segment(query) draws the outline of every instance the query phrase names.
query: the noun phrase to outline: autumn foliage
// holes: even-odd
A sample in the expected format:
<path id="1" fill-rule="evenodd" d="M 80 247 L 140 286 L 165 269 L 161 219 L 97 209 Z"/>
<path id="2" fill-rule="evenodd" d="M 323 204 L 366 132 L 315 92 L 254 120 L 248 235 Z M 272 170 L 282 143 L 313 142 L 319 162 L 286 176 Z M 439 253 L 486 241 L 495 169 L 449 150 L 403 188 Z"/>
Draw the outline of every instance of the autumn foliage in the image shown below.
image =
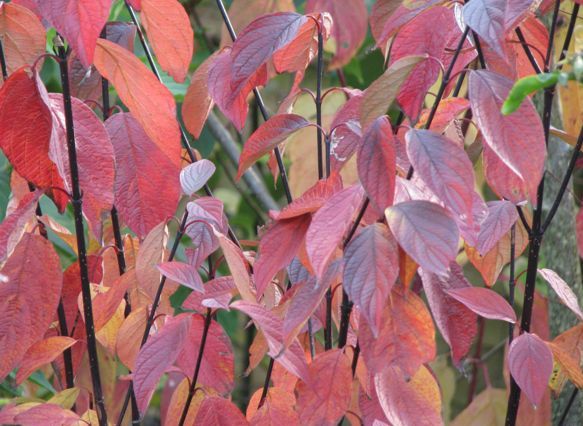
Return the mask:
<path id="1" fill-rule="evenodd" d="M 222 1 L 137 0 L 14 0 L 0 3 L 0 57 L 4 79 L 0 88 L 0 148 L 8 163 L 10 201 L 0 232 L 0 424 L 128 424 L 153 416 L 166 425 L 423 425 L 550 424 L 550 395 L 583 386 L 583 313 L 573 288 L 539 256 L 544 237 L 571 182 L 583 140 L 581 115 L 583 59 L 573 38 L 580 1 L 488 0 L 341 0 L 234 0 L 227 10 Z M 548 144 L 572 145 L 569 164 L 554 178 L 562 182 L 558 194 L 544 197 Z M 580 323 L 555 337 L 548 330 L 547 299 L 553 292 Z M 214 162 L 201 157 L 209 131 L 222 145 L 243 141 L 236 158 L 217 149 Z M 502 331 L 500 344 L 491 344 L 496 366 L 484 352 L 486 325 Z M 233 197 L 257 214 L 239 220 Z M 260 211 L 257 190 L 272 206 Z M 562 128 L 551 126 L 551 115 L 563 119 Z M 583 235 L 583 214 L 577 215 L 578 232 Z M 265 102 L 258 90 L 267 86 Z"/>

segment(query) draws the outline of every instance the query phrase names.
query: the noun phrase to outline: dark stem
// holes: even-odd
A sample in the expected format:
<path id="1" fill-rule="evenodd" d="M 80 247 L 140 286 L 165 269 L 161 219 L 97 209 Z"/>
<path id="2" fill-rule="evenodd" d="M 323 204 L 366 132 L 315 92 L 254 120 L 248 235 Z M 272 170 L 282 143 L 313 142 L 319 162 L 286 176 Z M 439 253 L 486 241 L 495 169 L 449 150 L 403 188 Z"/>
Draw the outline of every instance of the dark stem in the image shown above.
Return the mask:
<path id="1" fill-rule="evenodd" d="M 576 386 L 573 390 L 568 402 L 562 415 L 558 423 L 558 426 L 562 426 L 564 425 L 569 412 L 574 402 L 579 390 Z"/>
<path id="2" fill-rule="evenodd" d="M 262 407 L 264 403 L 267 396 L 268 391 L 271 377 L 273 371 L 274 363 L 274 359 L 270 358 L 267 371 L 260 400 L 258 404 L 258 409 Z"/>
<path id="3" fill-rule="evenodd" d="M 517 206 L 516 208 L 519 216 L 519 218 L 523 226 L 529 235 L 530 233 L 531 235 L 532 230 L 529 225 L 527 220 L 525 216 L 521 206 Z"/>
<path id="4" fill-rule="evenodd" d="M 278 147 L 274 147 L 274 154 L 277 162 L 281 180 L 288 204 L 292 202 L 293 199 L 289 185 L 287 174 L 283 161 L 281 153 Z M 237 40 L 237 36 L 222 0 L 215 0 L 233 43 Z M 265 121 L 269 120 L 269 115 L 264 102 L 258 89 L 254 87 L 253 92 L 258 106 Z"/>
<path id="5" fill-rule="evenodd" d="M 323 71 L 323 37 L 320 29 L 318 32 L 318 43 L 317 66 L 317 80 L 315 104 L 316 108 L 316 117 L 318 126 L 322 127 L 322 92 L 321 94 Z M 322 132 L 317 131 L 317 147 L 318 169 L 318 176 L 321 180 L 324 176 L 324 161 L 322 153 L 323 143 Z M 325 176 L 329 176 L 328 165 L 327 161 L 326 166 L 327 171 Z"/>
<path id="6" fill-rule="evenodd" d="M 167 278 L 165 275 L 162 275 L 160 282 L 151 307 L 141 342 L 140 347 L 144 345 L 148 338 L 150 331 L 155 319 L 156 313 Z M 188 221 L 188 214 L 185 210 L 171 250 L 167 261 L 171 262 L 174 258 L 178 249 L 181 240 L 185 232 L 185 228 Z M 133 393 L 133 386 L 131 381 L 123 403 L 121 411 L 116 424 L 121 425 L 127 409 L 131 394 Z"/>
<path id="7" fill-rule="evenodd" d="M 515 31 L 520 42 L 524 50 L 526 55 L 534 70 L 539 75 L 542 71 L 535 58 L 528 44 L 520 27 L 517 27 Z"/>
<path id="8" fill-rule="evenodd" d="M 358 363 L 359 356 L 360 352 L 360 346 L 358 342 L 357 342 L 354 352 L 352 363 L 352 373 L 353 377 L 355 376 Z"/>
<path id="9" fill-rule="evenodd" d="M 514 308 L 515 294 L 515 243 L 516 225 L 511 226 L 510 260 L 509 283 L 509 292 L 508 301 L 511 307 Z M 511 344 L 513 339 L 514 329 L 514 324 L 510 323 L 508 326 L 509 330 L 508 343 Z"/>
<path id="10" fill-rule="evenodd" d="M 72 356 L 71 349 L 67 348 L 63 353 L 66 383 L 67 388 L 74 388 L 74 374 L 72 360 Z M 64 307 L 61 299 L 58 306 L 57 311 L 59 323 L 59 331 L 61 336 L 69 337 Z"/>
<path id="11" fill-rule="evenodd" d="M 208 333 L 212 320 L 212 313 L 210 308 L 208 308 L 205 317 L 204 326 L 197 358 L 197 360 L 194 372 L 193 377 L 190 383 L 188 396 L 183 409 L 179 423 L 179 426 L 183 426 L 191 403 L 195 393 L 197 380 L 202 362 L 205 347 Z"/>
<path id="12" fill-rule="evenodd" d="M 74 123 L 68 72 L 67 57 L 64 47 L 60 46 L 58 50 L 60 59 L 59 64 L 63 95 L 67 142 L 72 192 L 72 200 L 77 243 L 78 259 L 80 267 L 80 273 L 85 324 L 87 339 L 87 348 L 97 416 L 100 426 L 107 426 L 107 414 L 105 408 L 99 372 L 99 366 L 94 326 L 86 247 L 84 230 L 82 204 L 82 195 L 79 180 L 79 173 L 76 153 Z"/>
<path id="13" fill-rule="evenodd" d="M 469 405 L 472 401 L 474 397 L 476 391 L 478 378 L 478 369 L 479 367 L 483 343 L 485 327 L 485 322 L 483 317 L 478 317 L 478 339 L 476 344 L 476 348 L 473 356 L 474 360 L 472 367 L 472 373 L 471 380 L 468 393 L 468 399 L 467 404 Z"/>
<path id="14" fill-rule="evenodd" d="M 3 46 L 2 40 L 0 38 L 0 63 L 3 80 L 4 82 L 8 77 L 8 75 L 6 61 Z"/>

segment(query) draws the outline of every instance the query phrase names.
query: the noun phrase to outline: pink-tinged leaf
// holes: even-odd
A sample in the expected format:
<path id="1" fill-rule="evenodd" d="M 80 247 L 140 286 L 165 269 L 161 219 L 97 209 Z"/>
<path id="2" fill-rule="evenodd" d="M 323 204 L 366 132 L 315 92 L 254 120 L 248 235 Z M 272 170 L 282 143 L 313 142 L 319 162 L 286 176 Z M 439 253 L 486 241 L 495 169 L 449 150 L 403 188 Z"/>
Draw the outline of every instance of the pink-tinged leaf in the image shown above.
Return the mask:
<path id="1" fill-rule="evenodd" d="M 386 208 L 393 204 L 395 188 L 396 170 L 396 157 L 393 130 L 387 117 L 383 116 L 375 120 L 369 127 L 360 143 L 357 154 L 357 164 L 358 174 L 360 181 L 372 203 L 379 213 L 382 214 Z"/>
<path id="2" fill-rule="evenodd" d="M 288 137 L 295 132 L 310 125 L 309 121 L 299 115 L 291 114 L 281 114 L 273 117 L 261 125 L 251 136 L 246 142 L 240 157 L 237 179 L 262 156 L 270 152 Z"/>
<path id="3" fill-rule="evenodd" d="M 427 58 L 423 56 L 407 56 L 395 62 L 376 80 L 365 90 L 361 103 L 360 122 L 363 129 L 367 129 L 368 125 L 381 116 L 385 115 L 390 106 L 396 98 L 399 92 L 401 87 L 416 65 Z"/>
<path id="4" fill-rule="evenodd" d="M 4 313 L 0 318 L 0 357 L 3 361 L 0 365 L 0 380 L 4 379 L 9 372 L 18 365 L 28 348 L 34 343 L 41 339 L 52 322 L 60 299 L 62 286 L 62 274 L 59 258 L 50 242 L 39 235 L 25 234 L 18 244 L 0 272 L 8 280 L 0 285 L 0 307 Z"/>
<path id="5" fill-rule="evenodd" d="M 422 364 L 432 361 L 436 352 L 435 331 L 430 314 L 423 301 L 413 292 L 394 289 L 389 299 L 385 299 L 377 336 L 373 335 L 369 321 L 361 321 L 359 325 L 359 341 L 364 361 L 368 371 L 373 375 L 381 372 L 388 367 L 399 367 L 407 376 L 413 376 Z"/>
<path id="6" fill-rule="evenodd" d="M 177 0 L 141 0 L 141 21 L 146 31 L 153 50 L 162 69 L 180 83 L 185 80 L 194 50 L 194 36 L 189 17 L 184 8 Z"/>
<path id="7" fill-rule="evenodd" d="M 229 310 L 229 303 L 236 291 L 236 288 L 234 280 L 232 276 L 223 276 L 207 282 L 204 285 L 204 293 L 192 292 L 182 304 L 183 309 L 190 309 L 202 313 L 208 308 Z"/>
<path id="8" fill-rule="evenodd" d="M 228 117 L 239 131 L 244 127 L 248 111 L 248 107 L 247 98 L 250 92 L 257 86 L 265 85 L 267 81 L 267 69 L 265 64 L 258 69 L 250 76 L 245 85 L 235 91 L 231 86 L 233 67 L 233 59 L 231 48 L 224 48 L 214 59 L 209 67 L 207 82 L 208 90 L 213 100 L 224 114 Z"/>
<path id="9" fill-rule="evenodd" d="M 509 168 L 487 144 L 483 144 L 483 167 L 486 180 L 491 189 L 501 198 L 506 199 L 515 204 L 522 204 L 529 200 L 529 191 L 532 191 L 532 185 L 524 180 Z"/>
<path id="10" fill-rule="evenodd" d="M 74 120 L 75 138 L 78 166 L 83 173 L 79 173 L 79 182 L 83 196 L 83 211 L 87 218 L 95 235 L 99 238 L 101 234 L 101 218 L 103 214 L 111 210 L 114 200 L 114 189 L 115 169 L 114 150 L 108 134 L 102 122 L 88 106 L 77 98 L 72 98 L 72 105 Z M 54 134 L 49 150 L 49 156 L 56 164 L 67 190 L 72 191 L 69 160 L 66 137 L 66 128 L 63 98 L 62 94 L 49 94 L 50 106 L 54 117 L 53 124 Z"/>
<path id="11" fill-rule="evenodd" d="M 308 382 L 301 381 L 296 388 L 298 399 L 297 405 L 301 424 L 316 425 L 337 425 L 349 407 L 351 397 L 351 393 L 347 391 L 351 387 L 352 379 L 352 374 L 350 362 L 348 358 L 341 349 L 335 349 L 323 353 L 316 357 L 309 367 L 309 374 L 312 379 Z"/>
<path id="12" fill-rule="evenodd" d="M 19 68 L 26 65 L 32 65 L 37 58 L 45 52 L 46 46 L 46 33 L 45 29 L 35 14 L 27 8 L 13 2 L 8 4 L 4 3 L 0 6 L 0 35 L 2 38 L 7 73 L 10 75 Z"/>
<path id="13" fill-rule="evenodd" d="M 283 320 L 261 305 L 251 302 L 241 300 L 231 304 L 231 307 L 240 311 L 251 317 L 255 324 L 262 332 L 266 340 L 269 347 L 269 355 L 295 376 L 307 382 L 310 376 L 303 349 L 296 338 L 287 348 L 283 343 Z"/>
<path id="14" fill-rule="evenodd" d="M 176 117 L 176 108 L 173 95 L 135 55 L 122 47 L 107 40 L 98 39 L 95 57 L 95 66 L 98 70 L 115 88 L 119 97 L 152 140 L 172 163 L 180 167 L 181 156 L 180 133 Z M 153 121 L 152 117 L 157 117 Z"/>
<path id="15" fill-rule="evenodd" d="M 205 355 L 201 363 L 198 378 L 200 384 L 214 389 L 222 394 L 228 393 L 233 389 L 234 381 L 234 356 L 229 337 L 225 333 L 220 324 L 213 320 L 211 320 L 205 344 Z M 200 315 L 192 315 L 192 323 L 181 352 L 176 361 L 176 365 L 180 368 L 187 377 L 193 377 L 194 372 L 200 348 L 205 319 Z"/>
<path id="16" fill-rule="evenodd" d="M 492 290 L 486 288 L 472 287 L 463 287 L 445 290 L 447 294 L 477 314 L 485 318 L 506 321 L 512 323 L 516 323 L 516 315 L 513 309 L 504 298 Z"/>
<path id="17" fill-rule="evenodd" d="M 258 257 L 254 264 L 254 276 L 257 294 L 259 300 L 275 275 L 282 269 L 288 266 L 297 253 L 303 243 L 306 233 L 311 222 L 311 216 L 307 214 L 291 219 L 283 220 L 273 223 L 263 235 L 259 244 Z"/>
<path id="18" fill-rule="evenodd" d="M 216 236 L 217 237 L 224 256 L 230 271 L 234 279 L 235 284 L 240 295 L 244 301 L 251 302 L 255 302 L 256 298 L 255 294 L 251 287 L 251 281 L 248 264 L 240 248 L 236 246 L 233 242 L 223 235 Z"/>
<path id="19" fill-rule="evenodd" d="M 454 364 L 459 365 L 461 360 L 468 352 L 477 333 L 477 317 L 475 313 L 446 293 L 453 289 L 472 287 L 465 278 L 462 270 L 457 263 L 451 262 L 449 275 L 444 278 L 421 269 L 419 271 L 430 308 L 435 321 L 442 335 L 451 348 Z"/>
<path id="20" fill-rule="evenodd" d="M 179 170 L 172 158 L 167 157 L 165 152 L 154 143 L 131 113 L 118 113 L 109 118 L 105 124 L 113 145 L 116 160 L 115 193 L 115 205 L 123 222 L 142 239 L 157 225 L 175 212 L 180 196 L 178 185 L 179 175 Z"/>
<path id="21" fill-rule="evenodd" d="M 514 83 L 510 80 L 489 71 L 480 70 L 471 73 L 469 82 L 470 98 L 473 114 L 484 137 L 484 141 L 501 160 L 528 185 L 528 196 L 531 202 L 536 202 L 536 190 L 543 174 L 546 151 L 544 134 L 541 120 L 531 100 L 525 100 L 514 114 L 507 116 L 501 114 L 501 106 Z"/>
<path id="22" fill-rule="evenodd" d="M 414 200 L 397 204 L 387 209 L 385 213 L 388 225 L 400 246 L 424 269 L 430 272 L 444 276 L 447 272 L 450 262 L 456 258 L 459 239 L 459 230 L 452 216 L 442 206 L 426 201 Z"/>
<path id="23" fill-rule="evenodd" d="M 153 393 L 160 379 L 165 371 L 172 366 L 179 355 L 187 338 L 192 321 L 192 316 L 188 314 L 181 314 L 174 318 L 170 318 L 157 334 L 151 336 L 140 350 L 137 356 L 132 376 L 133 380 L 133 386 L 139 410 L 143 416 L 148 406 Z"/>
<path id="24" fill-rule="evenodd" d="M 398 247 L 388 228 L 383 224 L 376 223 L 365 228 L 349 243 L 345 250 L 344 258 L 343 286 L 350 299 L 359 309 L 370 325 L 375 337 L 381 324 L 381 316 L 388 297 L 399 273 Z"/>
<path id="25" fill-rule="evenodd" d="M 108 289 L 108 291 L 97 294 L 92 301 L 94 316 L 95 331 L 98 331 L 105 326 L 108 322 L 115 314 L 126 293 L 129 286 L 135 282 L 135 275 L 129 274 L 123 274 L 116 279 Z M 91 266 L 96 266 L 94 258 L 93 257 Z M 82 301 L 78 304 L 82 312 Z"/>
<path id="26" fill-rule="evenodd" d="M 43 189 L 53 187 L 64 188 L 64 184 L 59 174 L 56 166 L 49 158 L 49 148 L 52 131 L 52 117 L 47 103 L 47 94 L 38 74 L 31 74 L 24 68 L 20 68 L 11 75 L 4 83 L 0 89 L 0 132 L 2 136 L 0 140 L 0 147 L 18 174 L 38 188 Z M 69 199 L 60 191 L 54 191 L 55 199 L 60 210 L 64 209 Z"/>
<path id="27" fill-rule="evenodd" d="M 397 426 L 413 425 L 420 426 L 438 426 L 443 424 L 441 413 L 441 392 L 434 376 L 427 367 L 422 366 L 413 377 L 409 378 L 398 367 L 388 367 L 382 372 L 374 376 L 374 384 L 378 399 L 386 417 L 392 425 Z"/>
<path id="28" fill-rule="evenodd" d="M 328 264 L 352 223 L 352 219 L 360 205 L 363 198 L 363 188 L 359 185 L 354 185 L 340 191 L 331 197 L 314 215 L 306 236 L 306 248 L 309 259 L 312 265 L 317 277 L 322 277 Z"/>
<path id="29" fill-rule="evenodd" d="M 129 4 L 135 9 L 139 11 L 141 8 L 141 0 L 128 0 Z"/>
<path id="30" fill-rule="evenodd" d="M 342 189 L 342 177 L 337 173 L 333 172 L 328 178 L 320 180 L 313 186 L 307 190 L 298 198 L 294 199 L 292 203 L 285 207 L 280 211 L 270 211 L 271 218 L 275 220 L 280 220 L 289 219 L 317 211 L 329 198 Z"/>
<path id="31" fill-rule="evenodd" d="M 188 218 L 189 225 L 186 229 L 186 233 L 192 240 L 192 242 L 196 248 L 189 256 L 189 263 L 199 268 L 209 255 L 219 247 L 219 242 L 212 227 L 216 228 L 221 232 L 226 232 L 223 219 L 223 205 L 221 201 L 215 198 L 207 197 L 203 197 L 187 204 Z"/>
<path id="32" fill-rule="evenodd" d="M 507 234 L 518 219 L 518 214 L 515 205 L 508 201 L 496 201 L 488 202 L 488 215 L 481 225 L 480 232 L 478 238 L 477 249 L 482 255 L 486 255 L 498 242 L 503 236 Z"/>
<path id="33" fill-rule="evenodd" d="M 0 263 L 3 263 L 12 252 L 18 243 L 25 229 L 26 224 L 35 216 L 35 210 L 38 200 L 42 193 L 38 190 L 24 196 L 18 204 L 17 208 L 4 219 L 0 224 Z"/>
<path id="34" fill-rule="evenodd" d="M 109 16 L 112 0 L 35 0 L 38 8 L 43 17 L 59 32 L 72 47 L 77 54 L 84 66 L 88 67 L 93 63 L 97 40 Z"/>
<path id="35" fill-rule="evenodd" d="M 579 255 L 581 257 L 583 257 L 583 208 L 580 208 L 578 214 L 577 212 L 576 221 L 576 232 L 577 240 Z"/>
<path id="36" fill-rule="evenodd" d="M 454 50 L 459 43 L 462 33 L 455 19 L 453 9 L 444 7 L 433 7 L 423 11 L 400 29 L 395 37 L 390 57 L 391 64 L 405 57 L 412 55 L 426 55 L 427 59 L 419 63 L 411 72 L 401 87 L 397 99 L 407 116 L 416 121 L 421 111 L 427 92 L 437 79 L 441 69 L 440 65 L 435 59 L 441 61 L 446 69 L 453 58 L 451 52 L 446 50 L 449 46 Z M 466 48 L 457 59 L 454 73 L 463 68 L 475 55 L 470 44 L 466 42 Z M 427 25 L 428 21 L 432 25 Z"/>
<path id="37" fill-rule="evenodd" d="M 53 361 L 65 350 L 76 344 L 76 340 L 72 338 L 64 336 L 54 336 L 38 342 L 34 344 L 29 348 L 24 356 L 23 361 L 16 375 L 16 383 L 19 385 L 25 380 L 36 370 L 40 367 Z"/>
<path id="38" fill-rule="evenodd" d="M 406 133 L 407 151 L 408 157 L 417 174 L 427 186 L 447 207 L 457 218 L 457 222 L 471 229 L 474 228 L 473 206 L 474 202 L 474 173 L 472 164 L 464 149 L 455 142 L 431 130 L 423 130 L 411 129 Z M 473 246 L 477 237 L 474 232 L 463 233 L 464 238 Z"/>
<path id="39" fill-rule="evenodd" d="M 307 17 L 293 12 L 278 12 L 261 16 L 253 21 L 240 33 L 231 53 L 233 58 L 231 88 L 236 92 L 240 90 L 262 65 L 266 63 L 275 52 L 290 43 L 296 36 L 299 30 L 308 19 Z"/>
<path id="40" fill-rule="evenodd" d="M 214 173 L 216 169 L 215 165 L 210 161 L 206 159 L 201 159 L 187 166 L 181 170 L 180 177 L 180 181 L 183 192 L 187 195 L 191 196 L 203 187 Z"/>
<path id="41" fill-rule="evenodd" d="M 158 265 L 157 267 L 160 272 L 168 278 L 191 289 L 201 293 L 205 292 L 202 280 L 195 266 L 189 264 L 176 261 L 172 261 L 170 262 L 164 262 Z"/>
<path id="42" fill-rule="evenodd" d="M 389 39 L 405 24 L 417 16 L 425 9 L 440 3 L 444 3 L 444 0 L 427 0 L 404 4 L 402 1 L 388 0 L 377 0 L 373 6 L 371 12 L 370 21 L 371 31 L 378 46 L 386 56 Z"/>
<path id="43" fill-rule="evenodd" d="M 538 272 L 547 282 L 555 292 L 563 304 L 569 308 L 582 322 L 583 320 L 583 313 L 579 304 L 577 296 L 567 283 L 554 271 L 549 269 L 539 269 Z"/>
<path id="44" fill-rule="evenodd" d="M 350 61 L 362 43 L 366 35 L 367 29 L 367 10 L 364 0 L 351 0 L 341 3 L 331 0 L 308 0 L 306 3 L 306 12 L 329 12 L 334 22 L 332 29 L 332 35 L 336 44 L 336 49 L 334 57 L 330 66 L 332 69 L 344 66 Z"/>
<path id="45" fill-rule="evenodd" d="M 26 426 L 44 425 L 49 426 L 71 426 L 83 423 L 77 414 L 58 405 L 50 403 L 41 403 L 19 414 L 14 417 L 14 422 L 19 425 Z"/>
<path id="46" fill-rule="evenodd" d="M 457 98 L 443 98 L 439 104 L 431 124 L 431 130 L 438 133 L 443 133 L 452 123 L 458 117 L 470 107 L 470 104 L 468 100 L 464 98 Z M 423 128 L 426 124 L 431 110 L 425 109 L 421 114 L 418 122 L 416 126 L 418 128 Z"/>
<path id="47" fill-rule="evenodd" d="M 248 426 L 248 423 L 243 415 L 237 407 L 230 401 L 221 397 L 215 396 L 207 396 L 202 402 L 199 408 L 194 421 L 194 426 L 205 426 L 209 425 L 218 426 Z"/>
<path id="48" fill-rule="evenodd" d="M 362 134 L 362 129 L 360 123 L 360 113 L 362 106 L 363 92 L 357 91 L 350 96 L 346 103 L 340 107 L 333 120 L 330 126 L 331 162 L 331 169 L 338 172 L 352 156 L 360 145 Z"/>
<path id="49" fill-rule="evenodd" d="M 182 116 L 187 130 L 197 139 L 199 138 L 209 114 L 213 107 L 214 103 L 209 92 L 208 83 L 207 85 L 209 71 L 218 53 L 214 53 L 205 60 L 196 70 L 191 78 L 190 84 L 184 97 L 182 108 Z"/>
<path id="50" fill-rule="evenodd" d="M 251 426 L 274 426 L 284 424 L 288 426 L 299 426 L 299 416 L 295 409 L 296 399 L 293 390 L 289 390 L 274 386 L 269 388 L 267 395 L 261 407 L 257 408 L 262 393 L 262 389 L 258 389 L 251 399 L 248 405 L 246 416 L 249 421 Z"/>
<path id="51" fill-rule="evenodd" d="M 328 28 L 331 24 L 330 15 L 326 13 L 318 16 L 311 15 L 313 19 L 308 19 L 300 28 L 297 32 L 292 42 L 275 52 L 272 59 L 273 64 L 277 73 L 290 72 L 297 72 L 289 97 L 281 103 L 285 105 L 293 94 L 299 89 L 299 84 L 303 79 L 305 70 L 310 62 L 317 54 L 318 44 L 317 40 L 318 28 L 315 21 L 323 22 L 323 38 L 325 42 L 329 34 Z"/>
<path id="52" fill-rule="evenodd" d="M 546 343 L 535 334 L 525 332 L 513 340 L 508 352 L 508 365 L 510 373 L 518 385 L 526 395 L 531 403 L 536 406 L 540 404 L 548 385 L 553 369 L 553 355 Z"/>
<path id="53" fill-rule="evenodd" d="M 483 40 L 502 57 L 505 57 L 504 46 L 504 42 L 506 34 L 519 25 L 520 21 L 526 17 L 534 2 L 533 0 L 477 0 L 472 3 L 468 2 L 463 9 L 463 17 L 466 24 Z"/>

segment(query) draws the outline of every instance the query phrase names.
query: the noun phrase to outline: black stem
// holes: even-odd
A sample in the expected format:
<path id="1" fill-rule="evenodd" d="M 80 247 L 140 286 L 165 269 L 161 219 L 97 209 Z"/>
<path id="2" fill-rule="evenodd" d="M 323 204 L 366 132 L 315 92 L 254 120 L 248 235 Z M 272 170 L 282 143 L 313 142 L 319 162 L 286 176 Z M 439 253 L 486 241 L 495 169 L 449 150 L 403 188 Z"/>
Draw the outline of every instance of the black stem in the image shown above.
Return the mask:
<path id="1" fill-rule="evenodd" d="M 63 352 L 64 365 L 65 371 L 65 375 L 67 388 L 74 388 L 74 374 L 72 360 L 72 353 L 70 347 Z M 61 336 L 69 337 L 64 307 L 61 299 L 58 306 L 57 311 L 59 323 L 59 331 Z"/>
<path id="2" fill-rule="evenodd" d="M 204 322 L 204 326 L 197 358 L 197 360 L 194 372 L 193 377 L 190 383 L 188 396 L 183 409 L 179 423 L 179 426 L 183 426 L 191 403 L 195 393 L 197 380 L 201 366 L 208 333 L 212 320 L 212 313 L 210 308 L 207 310 Z"/>
<path id="3" fill-rule="evenodd" d="M 85 324 L 87 339 L 87 348 L 97 416 L 100 426 L 107 426 L 107 419 L 99 372 L 99 366 L 93 316 L 91 294 L 83 220 L 82 197 L 79 180 L 79 173 L 77 159 L 73 114 L 69 81 L 67 59 L 67 53 L 61 45 L 58 50 L 60 59 L 59 63 L 62 86 L 69 162 L 72 191 L 72 200 L 77 243 L 78 259 L 80 267 L 80 273 Z"/>
<path id="4" fill-rule="evenodd" d="M 517 206 L 516 208 L 519 216 L 519 218 L 523 226 L 529 235 L 530 233 L 531 235 L 532 230 L 529 225 L 527 220 L 525 216 L 521 206 Z"/>
<path id="5" fill-rule="evenodd" d="M 144 345 L 148 338 L 150 331 L 155 319 L 156 313 L 167 278 L 165 275 L 162 275 L 160 282 L 158 286 L 146 324 L 146 325 L 141 342 L 140 347 Z M 188 221 L 188 212 L 185 210 L 167 261 L 171 262 L 174 258 L 178 249 L 181 240 L 185 232 L 186 225 Z M 127 409 L 131 394 L 133 393 L 133 386 L 131 381 L 123 403 L 121 411 L 116 424 L 121 425 Z"/>
<path id="6" fill-rule="evenodd" d="M 281 153 L 278 147 L 275 147 L 273 151 L 277 162 L 281 180 L 288 204 L 292 202 L 293 199 L 290 188 L 286 170 L 283 161 Z M 230 36 L 233 42 L 237 41 L 237 36 L 226 9 L 222 0 L 216 0 L 217 7 L 218 7 L 224 22 L 228 30 Z M 269 114 L 261 95 L 258 89 L 254 87 L 253 92 L 258 106 L 265 121 L 269 120 Z"/>
<path id="7" fill-rule="evenodd" d="M 514 308 L 515 294 L 515 245 L 516 225 L 512 225 L 510 233 L 510 260 L 509 283 L 509 291 L 508 302 L 512 308 Z M 508 343 L 511 344 L 513 339 L 514 328 L 514 324 L 510 323 L 508 326 L 509 330 Z"/>
<path id="8" fill-rule="evenodd" d="M 274 358 L 270 358 L 268 366 L 264 383 L 260 400 L 258 404 L 258 409 L 261 408 L 264 403 L 267 396 L 268 391 L 271 377 L 273 371 L 274 363 Z"/>
<path id="9" fill-rule="evenodd" d="M 317 73 L 316 96 L 315 100 L 316 112 L 316 117 L 318 126 L 322 127 L 322 92 L 321 94 L 323 71 L 323 37 L 320 29 L 318 32 L 318 43 L 317 66 Z M 323 143 L 322 132 L 317 131 L 317 148 L 318 170 L 318 176 L 321 180 L 324 176 L 324 161 L 322 149 L 323 147 Z M 326 169 L 328 169 L 328 164 L 326 164 Z M 329 172 L 325 175 L 328 176 Z"/>
<path id="10" fill-rule="evenodd" d="M 524 51 L 535 72 L 538 74 L 543 73 L 535 58 L 528 44 L 520 27 L 517 27 L 515 31 L 520 42 L 523 47 Z"/>
<path id="11" fill-rule="evenodd" d="M 8 77 L 7 66 L 4 51 L 2 40 L 0 38 L 0 63 L 3 80 L 4 82 Z"/>
<path id="12" fill-rule="evenodd" d="M 563 426 L 565 423 L 568 414 L 572 406 L 579 391 L 579 388 L 575 387 L 573 390 L 568 402 L 562 415 L 558 423 L 558 426 Z"/>
<path id="13" fill-rule="evenodd" d="M 529 236 L 529 249 L 527 269 L 520 332 L 529 332 L 531 323 L 534 301 L 538 263 L 538 259 L 544 233 L 542 219 L 542 209 L 543 205 L 545 176 L 543 176 L 537 190 L 537 206 L 533 216 L 532 230 Z M 510 381 L 510 391 L 505 422 L 506 426 L 513 426 L 516 424 L 521 394 L 521 390 L 514 379 L 511 374 Z M 548 145 L 549 139 L 554 92 L 554 87 L 544 90 L 543 125 L 546 146 Z M 544 69 L 547 73 L 550 62 L 553 49 L 554 36 L 557 25 L 560 7 L 560 0 L 556 0 L 550 31 L 549 44 L 544 63 Z"/>

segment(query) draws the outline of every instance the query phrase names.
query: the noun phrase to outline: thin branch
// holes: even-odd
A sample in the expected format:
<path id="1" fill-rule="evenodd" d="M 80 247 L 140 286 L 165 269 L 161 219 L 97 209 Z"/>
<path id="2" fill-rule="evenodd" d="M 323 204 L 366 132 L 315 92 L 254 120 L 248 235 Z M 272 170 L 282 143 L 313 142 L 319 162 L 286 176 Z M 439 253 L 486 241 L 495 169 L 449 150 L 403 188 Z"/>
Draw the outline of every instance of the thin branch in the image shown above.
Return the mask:
<path id="1" fill-rule="evenodd" d="M 538 74 L 542 73 L 541 69 L 533 55 L 529 45 L 526 40 L 522 31 L 520 27 L 517 27 L 515 31 L 518 38 L 524 50 L 526 55 L 534 70 Z"/>
<path id="2" fill-rule="evenodd" d="M 516 207 L 521 223 L 529 235 L 532 233 L 532 230 L 525 216 L 521 206 L 516 206 Z"/>
<path id="3" fill-rule="evenodd" d="M 576 386 L 573 390 L 568 402 L 562 415 L 558 423 L 558 426 L 563 426 L 565 423 L 568 414 L 574 402 L 579 390 Z"/>
<path id="4" fill-rule="evenodd" d="M 83 219 L 82 198 L 79 180 L 79 174 L 75 141 L 75 133 L 68 72 L 67 55 L 59 37 L 58 40 L 62 45 L 58 48 L 60 60 L 59 64 L 63 95 L 65 121 L 72 193 L 72 201 L 74 213 L 78 258 L 79 264 L 85 325 L 87 338 L 87 347 L 96 411 L 100 426 L 107 426 L 107 419 L 99 372 L 99 366 L 94 326 L 90 284 L 88 269 Z"/>
<path id="5" fill-rule="evenodd" d="M 515 258 L 516 252 L 515 248 L 516 244 L 515 238 L 516 232 L 516 225 L 511 226 L 510 260 L 509 283 L 509 291 L 508 302 L 512 308 L 514 308 L 515 294 Z M 510 323 L 508 326 L 509 330 L 508 343 L 511 344 L 513 339 L 514 329 L 514 324 Z"/>

